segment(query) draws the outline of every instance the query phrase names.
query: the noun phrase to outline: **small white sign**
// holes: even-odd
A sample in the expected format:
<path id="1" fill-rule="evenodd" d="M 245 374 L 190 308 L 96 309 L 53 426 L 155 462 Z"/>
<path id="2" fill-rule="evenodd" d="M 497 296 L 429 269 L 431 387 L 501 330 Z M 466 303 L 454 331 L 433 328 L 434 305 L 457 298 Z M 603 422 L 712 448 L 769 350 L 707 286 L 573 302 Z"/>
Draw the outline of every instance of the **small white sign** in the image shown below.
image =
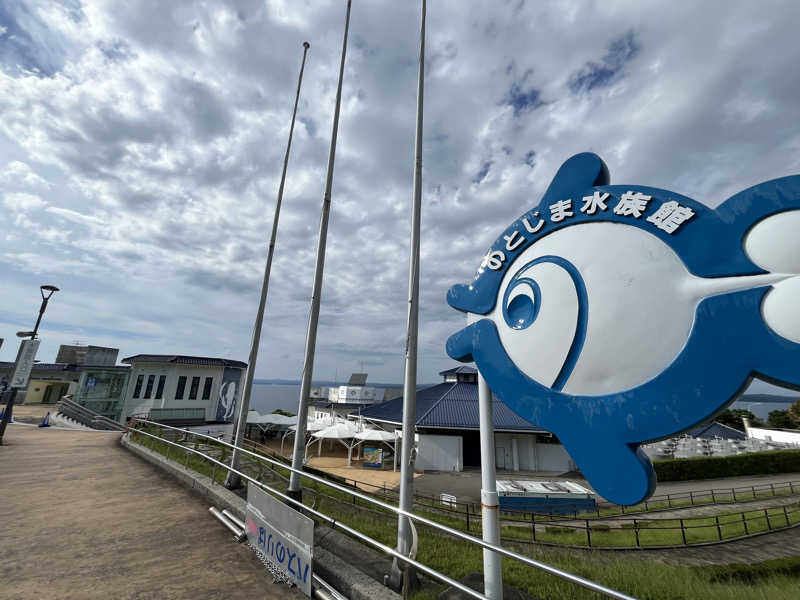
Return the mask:
<path id="1" fill-rule="evenodd" d="M 40 340 L 24 340 L 21 345 L 16 365 L 16 368 L 12 376 L 11 387 L 16 388 L 26 388 L 28 383 L 40 342 Z"/>
<path id="2" fill-rule="evenodd" d="M 307 595 L 311 596 L 314 526 L 314 520 L 301 514 L 249 482 L 247 495 L 246 524 L 247 542 L 254 548 L 261 558 L 267 562 L 270 569 L 280 572 L 285 580 L 293 583 Z"/>

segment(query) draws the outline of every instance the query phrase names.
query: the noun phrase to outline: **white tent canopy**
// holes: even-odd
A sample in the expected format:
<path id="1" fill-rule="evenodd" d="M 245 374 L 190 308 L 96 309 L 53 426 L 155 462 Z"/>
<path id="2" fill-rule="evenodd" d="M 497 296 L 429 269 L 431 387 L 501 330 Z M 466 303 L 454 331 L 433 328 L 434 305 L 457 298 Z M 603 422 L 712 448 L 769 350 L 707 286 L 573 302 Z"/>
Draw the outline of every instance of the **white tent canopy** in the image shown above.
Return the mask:
<path id="1" fill-rule="evenodd" d="M 317 431 L 312 434 L 313 438 L 323 439 L 351 439 L 357 436 L 358 432 L 357 426 L 355 424 L 348 422 L 339 422 Z"/>
<path id="2" fill-rule="evenodd" d="M 314 420 L 310 419 L 307 421 L 306 432 L 308 433 L 312 433 L 320 431 L 327 428 L 331 425 L 329 421 L 319 420 Z M 292 431 L 298 430 L 296 424 L 288 428 Z"/>
<path id="3" fill-rule="evenodd" d="M 297 422 L 297 417 L 295 416 L 290 417 L 279 414 L 270 414 L 262 415 L 254 410 L 248 411 L 247 420 L 247 424 L 257 424 L 262 425 L 266 424 L 277 425 L 295 425 Z"/>
<path id="4" fill-rule="evenodd" d="M 395 433 L 377 429 L 366 429 L 355 434 L 353 437 L 358 440 L 363 441 L 379 441 L 383 442 L 392 441 L 395 439 Z"/>

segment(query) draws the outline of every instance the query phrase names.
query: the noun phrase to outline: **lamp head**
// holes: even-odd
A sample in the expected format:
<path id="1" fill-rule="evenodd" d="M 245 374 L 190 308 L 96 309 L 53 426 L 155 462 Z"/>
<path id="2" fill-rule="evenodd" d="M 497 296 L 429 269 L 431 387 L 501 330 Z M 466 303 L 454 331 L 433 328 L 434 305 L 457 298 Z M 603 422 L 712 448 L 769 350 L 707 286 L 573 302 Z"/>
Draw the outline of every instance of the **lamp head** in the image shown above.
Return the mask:
<path id="1" fill-rule="evenodd" d="M 18 331 L 17 333 L 16 331 L 16 336 L 21 338 L 28 337 L 33 337 L 34 333 L 33 331 Z"/>
<path id="2" fill-rule="evenodd" d="M 41 285 L 40 289 L 43 299 L 49 299 L 54 292 L 61 291 L 56 286 L 50 285 Z M 50 292 L 47 295 L 46 292 Z"/>

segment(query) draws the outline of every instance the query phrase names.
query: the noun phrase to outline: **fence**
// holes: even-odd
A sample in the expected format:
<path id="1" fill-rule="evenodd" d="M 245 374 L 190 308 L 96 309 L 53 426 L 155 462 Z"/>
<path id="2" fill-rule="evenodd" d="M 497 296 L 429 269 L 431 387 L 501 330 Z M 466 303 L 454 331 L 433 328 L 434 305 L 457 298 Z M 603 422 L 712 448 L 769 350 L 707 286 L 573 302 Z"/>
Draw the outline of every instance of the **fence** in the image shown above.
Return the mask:
<path id="1" fill-rule="evenodd" d="M 235 470 L 223 462 L 191 446 L 188 436 L 193 436 L 197 447 L 197 440 L 205 440 L 217 447 L 232 451 L 234 445 L 213 437 L 191 432 L 141 419 L 134 419 L 135 429 L 130 435 L 144 436 L 153 443 L 167 444 L 167 459 L 171 448 L 178 447 L 185 457 L 185 464 L 188 468 L 190 454 L 201 457 L 203 461 L 237 474 L 243 479 L 261 487 L 270 493 L 295 506 L 332 527 L 336 528 L 394 558 L 472 597 L 487 600 L 484 595 L 415 559 L 405 556 L 394 549 L 312 507 L 307 506 L 276 489 L 239 470 Z M 624 600 L 633 600 L 630 596 L 507 549 L 467 534 L 462 531 L 443 525 L 426 517 L 403 510 L 351 488 L 303 471 L 297 470 L 304 478 L 372 505 L 385 512 L 392 513 L 396 516 L 404 516 L 439 532 L 496 553 L 608 597 Z M 242 455 L 292 471 L 283 463 L 243 448 L 239 448 Z M 172 440 L 162 434 L 164 430 L 172 432 L 172 436 L 182 436 L 182 442 Z M 150 429 L 139 429 L 140 425 Z"/>

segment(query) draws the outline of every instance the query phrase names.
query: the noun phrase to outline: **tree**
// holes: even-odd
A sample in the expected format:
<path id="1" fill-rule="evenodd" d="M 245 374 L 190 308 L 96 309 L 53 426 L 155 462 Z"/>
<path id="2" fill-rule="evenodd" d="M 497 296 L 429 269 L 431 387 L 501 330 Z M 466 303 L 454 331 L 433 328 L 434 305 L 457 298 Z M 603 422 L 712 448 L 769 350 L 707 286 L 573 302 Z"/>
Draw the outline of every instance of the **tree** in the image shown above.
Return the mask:
<path id="1" fill-rule="evenodd" d="M 769 412 L 767 424 L 769 427 L 780 428 L 793 428 L 794 424 L 792 421 L 788 410 L 775 410 Z"/>
<path id="2" fill-rule="evenodd" d="M 726 409 L 717 415 L 714 420 L 720 423 L 736 429 L 740 431 L 744 431 L 743 417 L 749 420 L 751 426 L 758 427 L 763 426 L 763 422 L 759 419 L 750 411 L 742 409 Z"/>
<path id="3" fill-rule="evenodd" d="M 800 428 L 800 399 L 792 404 L 788 410 L 788 415 L 794 426 Z"/>

